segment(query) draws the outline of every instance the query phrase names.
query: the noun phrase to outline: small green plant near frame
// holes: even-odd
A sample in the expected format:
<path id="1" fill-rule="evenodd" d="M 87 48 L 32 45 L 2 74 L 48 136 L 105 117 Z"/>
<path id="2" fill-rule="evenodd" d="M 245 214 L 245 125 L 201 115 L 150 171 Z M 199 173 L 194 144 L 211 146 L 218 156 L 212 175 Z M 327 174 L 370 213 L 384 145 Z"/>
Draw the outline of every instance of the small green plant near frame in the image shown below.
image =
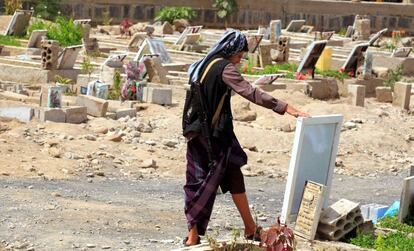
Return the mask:
<path id="1" fill-rule="evenodd" d="M 90 80 L 91 75 L 95 68 L 95 66 L 93 65 L 88 57 L 84 57 L 82 63 L 80 64 L 82 73 L 84 74 L 88 74 L 88 83 Z"/>
<path id="2" fill-rule="evenodd" d="M 109 90 L 108 99 L 114 100 L 118 100 L 121 96 L 121 74 L 117 69 L 114 73 L 113 81 L 113 85 L 111 89 Z"/>
<path id="3" fill-rule="evenodd" d="M 393 91 L 395 83 L 402 80 L 403 74 L 403 67 L 404 66 L 400 65 L 394 70 L 389 70 L 388 74 L 388 78 L 384 81 L 384 85 L 391 88 Z"/>
<path id="4" fill-rule="evenodd" d="M 17 47 L 21 46 L 20 42 L 15 38 L 16 37 L 10 36 L 0 35 L 0 45 L 14 46 Z"/>
<path id="5" fill-rule="evenodd" d="M 72 96 L 76 94 L 76 90 L 74 88 L 74 83 L 72 79 L 66 78 L 59 75 L 56 75 L 55 77 L 55 81 L 58 86 L 66 87 L 65 90 L 64 94 L 70 96 Z M 70 89 L 69 87 L 70 84 Z"/>

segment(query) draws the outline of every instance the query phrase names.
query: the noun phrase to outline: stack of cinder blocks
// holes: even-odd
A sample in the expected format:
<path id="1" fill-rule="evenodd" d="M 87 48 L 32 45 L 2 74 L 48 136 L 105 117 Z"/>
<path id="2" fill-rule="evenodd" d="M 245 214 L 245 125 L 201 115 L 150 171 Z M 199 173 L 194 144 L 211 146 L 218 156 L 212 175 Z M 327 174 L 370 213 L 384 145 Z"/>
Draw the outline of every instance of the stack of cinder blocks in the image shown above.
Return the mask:
<path id="1" fill-rule="evenodd" d="M 43 40 L 41 45 L 42 49 L 41 59 L 42 61 L 42 68 L 48 70 L 52 70 L 57 68 L 58 61 L 59 45 L 57 41 L 51 40 Z"/>
<path id="2" fill-rule="evenodd" d="M 336 241 L 340 239 L 355 228 L 363 223 L 363 219 L 359 205 L 360 204 L 344 199 L 342 199 L 322 211 L 317 231 L 318 235 L 329 240 Z"/>

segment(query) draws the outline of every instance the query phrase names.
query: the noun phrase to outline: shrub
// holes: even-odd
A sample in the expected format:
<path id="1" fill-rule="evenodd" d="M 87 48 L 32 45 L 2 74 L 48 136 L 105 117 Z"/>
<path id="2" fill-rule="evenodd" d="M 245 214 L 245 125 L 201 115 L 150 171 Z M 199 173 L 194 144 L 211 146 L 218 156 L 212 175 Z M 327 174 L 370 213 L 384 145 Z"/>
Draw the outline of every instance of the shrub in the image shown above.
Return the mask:
<path id="1" fill-rule="evenodd" d="M 0 35 L 0 45 L 17 46 L 21 46 L 20 43 L 15 37 L 11 36 Z"/>
<path id="2" fill-rule="evenodd" d="M 186 7 L 165 7 L 156 13 L 156 16 L 155 21 L 159 21 L 164 22 L 166 21 L 172 24 L 175 21 L 173 20 L 182 19 L 190 20 L 198 15 L 196 13 L 192 8 Z"/>
<path id="3" fill-rule="evenodd" d="M 28 36 L 34 30 L 40 30 L 38 29 L 48 30 L 47 37 L 52 40 L 57 40 L 61 46 L 66 46 L 77 45 L 81 44 L 82 36 L 82 27 L 73 23 L 73 19 L 67 19 L 60 16 L 56 18 L 56 23 L 49 23 L 46 21 L 39 19 L 33 22 L 28 28 Z"/>
<path id="4" fill-rule="evenodd" d="M 402 224 L 398 222 L 398 220 L 397 216 L 389 217 L 391 216 L 387 216 L 383 218 L 382 218 L 379 220 L 378 225 L 384 228 L 388 228 L 397 230 L 404 233 L 414 233 L 414 226 L 413 226 L 406 224 Z"/>
<path id="5" fill-rule="evenodd" d="M 213 7 L 217 9 L 217 16 L 223 19 L 228 17 L 236 11 L 238 7 L 237 4 L 236 0 L 215 0 L 213 4 Z"/>
<path id="6" fill-rule="evenodd" d="M 394 70 L 389 70 L 388 74 L 388 78 L 384 81 L 384 85 L 393 89 L 396 82 L 400 81 L 402 78 L 403 73 L 403 69 L 402 65 L 400 65 Z"/>
<path id="7" fill-rule="evenodd" d="M 37 16 L 47 20 L 51 20 L 55 19 L 56 15 L 57 17 L 59 13 L 59 8 L 60 0 L 39 0 L 35 7 L 35 16 Z"/>
<path id="8" fill-rule="evenodd" d="M 21 0 L 6 0 L 5 3 L 5 14 L 8 15 L 13 15 L 15 11 L 20 9 L 22 8 L 22 4 Z"/>

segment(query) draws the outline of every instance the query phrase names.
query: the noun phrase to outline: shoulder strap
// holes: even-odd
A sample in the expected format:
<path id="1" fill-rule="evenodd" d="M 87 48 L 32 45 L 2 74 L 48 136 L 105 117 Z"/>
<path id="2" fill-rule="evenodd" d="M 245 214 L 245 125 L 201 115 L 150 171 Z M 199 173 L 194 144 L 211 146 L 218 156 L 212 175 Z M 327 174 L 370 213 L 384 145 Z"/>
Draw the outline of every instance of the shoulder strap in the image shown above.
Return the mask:
<path id="1" fill-rule="evenodd" d="M 203 84 L 203 82 L 207 74 L 210 70 L 213 65 L 219 61 L 223 59 L 221 58 L 217 58 L 213 60 L 212 60 L 204 71 L 200 81 L 200 84 Z"/>

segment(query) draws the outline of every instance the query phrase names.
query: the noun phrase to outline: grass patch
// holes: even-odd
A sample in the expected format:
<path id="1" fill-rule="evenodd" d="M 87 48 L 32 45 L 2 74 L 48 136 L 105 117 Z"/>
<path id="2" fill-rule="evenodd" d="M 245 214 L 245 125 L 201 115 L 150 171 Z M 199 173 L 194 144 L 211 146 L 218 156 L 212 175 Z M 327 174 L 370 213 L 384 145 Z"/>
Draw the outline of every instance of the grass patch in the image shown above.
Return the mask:
<path id="1" fill-rule="evenodd" d="M 0 45 L 15 46 L 17 46 L 18 47 L 22 45 L 20 43 L 15 37 L 11 36 L 0 35 Z"/>
<path id="2" fill-rule="evenodd" d="M 393 216 L 393 217 L 388 216 L 379 220 L 378 224 L 380 227 L 392 229 L 405 233 L 414 233 L 414 226 L 413 226 L 406 224 L 399 223 L 398 220 L 397 216 Z"/>

